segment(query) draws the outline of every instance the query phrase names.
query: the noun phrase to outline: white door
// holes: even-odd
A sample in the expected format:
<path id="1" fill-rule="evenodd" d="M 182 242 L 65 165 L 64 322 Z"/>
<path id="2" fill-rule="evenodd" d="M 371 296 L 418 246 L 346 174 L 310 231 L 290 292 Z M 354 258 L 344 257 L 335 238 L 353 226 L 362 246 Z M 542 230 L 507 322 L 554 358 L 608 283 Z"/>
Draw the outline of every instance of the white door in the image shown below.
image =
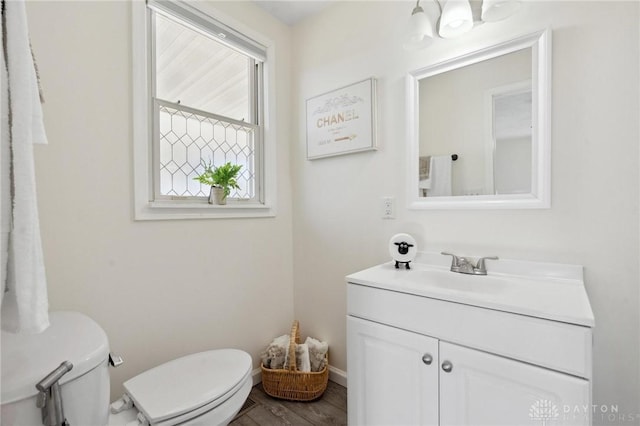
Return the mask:
<path id="1" fill-rule="evenodd" d="M 403 330 L 347 316 L 348 380 L 348 422 L 350 426 L 365 426 L 438 425 L 438 343 L 436 339 Z"/>
<path id="2" fill-rule="evenodd" d="M 588 407 L 590 399 L 589 381 L 533 365 L 440 341 L 440 424 L 444 426 L 462 425 L 477 426 L 537 426 L 590 425 L 589 417 L 582 407 Z"/>

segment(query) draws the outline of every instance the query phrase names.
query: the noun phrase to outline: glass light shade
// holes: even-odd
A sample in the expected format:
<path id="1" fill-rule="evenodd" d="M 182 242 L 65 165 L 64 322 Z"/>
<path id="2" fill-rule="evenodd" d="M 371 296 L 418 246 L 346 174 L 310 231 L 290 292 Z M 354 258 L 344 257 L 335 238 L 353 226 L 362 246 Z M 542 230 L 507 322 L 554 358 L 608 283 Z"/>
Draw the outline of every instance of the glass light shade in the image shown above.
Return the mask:
<path id="1" fill-rule="evenodd" d="M 473 26 L 473 20 L 471 8 L 468 0 L 447 0 L 443 7 L 440 19 L 439 35 L 444 38 L 455 38 L 471 30 Z"/>
<path id="2" fill-rule="evenodd" d="M 408 23 L 407 30 L 404 39 L 403 47 L 407 50 L 416 50 L 427 46 L 433 41 L 433 29 L 429 18 L 421 7 L 416 7 L 413 11 L 412 15 Z"/>
<path id="3" fill-rule="evenodd" d="M 521 7 L 521 0 L 483 0 L 482 7 L 481 19 L 486 22 L 496 22 L 507 18 L 516 12 Z"/>

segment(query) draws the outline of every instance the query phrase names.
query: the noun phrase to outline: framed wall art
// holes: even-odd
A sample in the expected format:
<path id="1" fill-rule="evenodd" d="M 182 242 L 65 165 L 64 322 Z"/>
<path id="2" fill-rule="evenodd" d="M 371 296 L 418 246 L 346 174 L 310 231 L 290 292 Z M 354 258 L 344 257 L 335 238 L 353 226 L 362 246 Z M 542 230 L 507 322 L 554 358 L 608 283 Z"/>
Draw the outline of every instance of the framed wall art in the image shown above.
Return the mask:
<path id="1" fill-rule="evenodd" d="M 311 160 L 326 157 L 372 150 L 376 150 L 376 81 L 373 77 L 309 99 L 306 102 L 307 159 Z"/>

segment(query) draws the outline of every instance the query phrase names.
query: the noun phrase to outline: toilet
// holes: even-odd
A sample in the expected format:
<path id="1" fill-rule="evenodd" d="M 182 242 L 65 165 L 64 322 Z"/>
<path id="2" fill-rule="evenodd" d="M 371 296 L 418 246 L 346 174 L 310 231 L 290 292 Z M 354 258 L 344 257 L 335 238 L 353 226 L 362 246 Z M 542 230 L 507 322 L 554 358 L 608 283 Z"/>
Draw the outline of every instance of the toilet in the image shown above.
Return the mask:
<path id="1" fill-rule="evenodd" d="M 243 351 L 234 349 L 218 349 L 187 355 L 148 370 L 124 382 L 125 394 L 110 405 L 109 363 L 110 359 L 108 340 L 105 332 L 96 322 L 81 313 L 63 311 L 50 313 L 50 327 L 42 333 L 33 335 L 1 333 L 1 404 L 0 419 L 3 426 L 36 426 L 42 424 L 41 409 L 36 406 L 38 391 L 34 385 L 67 360 L 74 366 L 59 381 L 63 404 L 64 416 L 71 426 L 91 426 L 204 425 L 227 425 L 241 409 L 252 387 L 252 361 L 250 355 Z"/>

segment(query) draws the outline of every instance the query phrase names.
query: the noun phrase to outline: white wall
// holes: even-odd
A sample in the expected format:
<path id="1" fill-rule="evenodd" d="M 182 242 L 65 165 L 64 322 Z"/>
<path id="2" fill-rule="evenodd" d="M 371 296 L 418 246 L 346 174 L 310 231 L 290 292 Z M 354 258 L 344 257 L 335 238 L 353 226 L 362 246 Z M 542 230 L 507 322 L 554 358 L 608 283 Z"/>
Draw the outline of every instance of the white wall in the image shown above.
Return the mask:
<path id="1" fill-rule="evenodd" d="M 50 145 L 36 147 L 38 196 L 51 310 L 71 309 L 86 313 L 105 328 L 113 351 L 123 356 L 126 364 L 112 372 L 112 396 L 119 397 L 122 381 L 157 364 L 188 353 L 222 347 L 239 347 L 251 353 L 257 368 L 259 351 L 274 337 L 289 329 L 293 313 L 291 195 L 289 182 L 290 30 L 249 2 L 216 2 L 214 7 L 277 43 L 277 100 L 278 139 L 277 155 L 278 177 L 278 217 L 271 219 L 207 220 L 134 222 L 132 211 L 131 30 L 131 5 L 125 1 L 81 2 L 28 2 L 27 7 L 32 43 L 36 55 L 46 99 L 44 113 Z"/>
<path id="2" fill-rule="evenodd" d="M 585 265 L 586 285 L 596 317 L 594 348 L 595 377 L 594 403 L 615 404 L 627 415 L 640 413 L 639 258 L 638 170 L 639 166 L 639 5 L 635 2 L 527 2 L 525 9 L 509 20 L 479 27 L 460 40 L 437 40 L 430 48 L 417 52 L 401 51 L 401 34 L 413 6 L 411 2 L 380 1 L 376 2 L 339 2 L 326 9 L 323 14 L 293 28 L 293 81 L 294 85 L 292 151 L 295 315 L 306 329 L 331 342 L 331 364 L 346 370 L 345 331 L 345 274 L 388 260 L 387 241 L 396 231 L 412 232 L 421 249 Z M 546 28 L 553 28 L 552 208 L 548 210 L 508 211 L 409 211 L 405 209 L 405 72 L 512 37 Z M 305 158 L 304 99 L 371 76 L 378 77 L 379 151 L 310 161 Z M 397 220 L 381 220 L 381 196 L 396 196 Z M 626 419 L 605 424 L 630 424 Z"/>

